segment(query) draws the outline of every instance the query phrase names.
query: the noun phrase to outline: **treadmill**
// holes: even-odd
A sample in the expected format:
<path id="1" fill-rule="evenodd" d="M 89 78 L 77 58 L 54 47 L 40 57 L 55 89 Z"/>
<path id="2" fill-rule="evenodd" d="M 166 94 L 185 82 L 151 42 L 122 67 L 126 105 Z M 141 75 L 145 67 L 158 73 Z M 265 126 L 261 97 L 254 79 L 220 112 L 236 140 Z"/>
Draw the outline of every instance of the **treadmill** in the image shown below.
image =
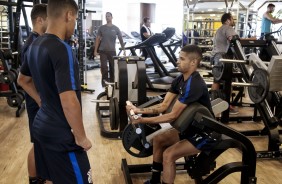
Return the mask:
<path id="1" fill-rule="evenodd" d="M 141 48 L 146 49 L 154 65 L 155 69 L 159 76 L 160 77 L 154 78 L 156 77 L 149 77 L 147 74 L 147 83 L 149 88 L 152 89 L 159 89 L 166 90 L 170 88 L 171 84 L 174 79 L 161 62 L 156 53 L 154 49 L 154 46 L 157 46 L 167 41 L 166 36 L 164 33 L 158 33 L 148 38 L 148 39 L 141 43 Z"/>

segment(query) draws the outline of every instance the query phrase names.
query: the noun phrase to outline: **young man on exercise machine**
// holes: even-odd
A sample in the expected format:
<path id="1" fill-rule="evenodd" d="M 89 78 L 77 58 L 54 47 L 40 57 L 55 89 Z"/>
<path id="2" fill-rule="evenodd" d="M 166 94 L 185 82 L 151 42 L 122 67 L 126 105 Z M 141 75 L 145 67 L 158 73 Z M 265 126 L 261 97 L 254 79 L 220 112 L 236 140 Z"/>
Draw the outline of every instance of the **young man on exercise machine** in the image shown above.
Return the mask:
<path id="1" fill-rule="evenodd" d="M 172 122 L 178 118 L 185 108 L 189 108 L 189 105 L 195 102 L 198 102 L 209 109 L 212 112 L 208 89 L 205 82 L 198 72 L 196 71 L 202 58 L 202 51 L 198 46 L 194 45 L 183 46 L 180 52 L 180 55 L 177 63 L 178 65 L 178 69 L 182 74 L 174 80 L 169 91 L 166 95 L 163 102 L 159 104 L 146 108 L 138 108 L 132 105 L 127 105 L 127 111 L 133 110 L 137 114 L 158 114 L 166 111 L 176 97 L 177 99 L 170 112 L 161 116 L 149 117 L 140 117 L 132 122 L 134 124 L 140 123 L 153 124 L 165 123 Z M 175 129 L 171 129 L 153 138 L 153 155 L 152 178 L 144 183 L 147 184 L 160 184 L 161 182 L 160 178 L 162 169 L 163 171 L 162 184 L 172 184 L 174 181 L 176 172 L 175 163 L 176 160 L 182 157 L 196 154 L 202 151 L 207 151 L 218 143 L 219 139 L 212 137 L 207 133 L 197 129 L 194 127 L 189 129 L 189 133 L 187 132 L 181 134 Z"/>

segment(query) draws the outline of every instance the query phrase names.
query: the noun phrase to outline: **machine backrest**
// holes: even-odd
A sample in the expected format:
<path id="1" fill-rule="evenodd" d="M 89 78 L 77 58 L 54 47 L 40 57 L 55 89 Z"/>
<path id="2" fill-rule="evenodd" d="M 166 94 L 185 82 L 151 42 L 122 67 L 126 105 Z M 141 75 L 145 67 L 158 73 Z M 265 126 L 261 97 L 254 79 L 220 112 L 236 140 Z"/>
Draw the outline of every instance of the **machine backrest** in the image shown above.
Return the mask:
<path id="1" fill-rule="evenodd" d="M 270 91 L 282 91 L 282 58 L 281 54 L 280 56 L 276 55 L 278 56 L 272 56 L 271 60 L 268 66 L 268 71 L 270 79 Z"/>

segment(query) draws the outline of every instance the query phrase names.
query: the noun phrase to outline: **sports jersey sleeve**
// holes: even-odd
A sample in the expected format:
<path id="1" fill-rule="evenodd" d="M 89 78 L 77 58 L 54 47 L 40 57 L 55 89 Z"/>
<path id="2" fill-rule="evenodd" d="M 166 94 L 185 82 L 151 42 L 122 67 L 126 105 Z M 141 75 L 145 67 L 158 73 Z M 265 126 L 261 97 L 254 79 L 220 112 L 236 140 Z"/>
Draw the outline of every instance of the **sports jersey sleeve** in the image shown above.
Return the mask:
<path id="1" fill-rule="evenodd" d="M 78 76 L 77 70 L 76 69 L 77 65 L 77 61 L 75 60 L 70 46 L 65 43 L 63 43 L 63 45 L 57 50 L 61 50 L 59 58 L 57 55 L 57 59 L 54 59 L 55 79 L 57 88 L 59 93 L 60 93 L 73 90 L 74 91 L 79 89 Z"/>
<path id="2" fill-rule="evenodd" d="M 102 26 L 100 26 L 98 30 L 97 36 L 103 37 L 102 36 Z"/>
<path id="3" fill-rule="evenodd" d="M 169 90 L 169 92 L 176 94 L 179 94 L 178 88 L 177 88 L 179 81 L 179 77 L 175 78 L 177 79 L 174 79 Z"/>
<path id="4" fill-rule="evenodd" d="M 143 33 L 147 33 L 147 32 L 146 28 L 142 26 L 141 30 L 140 31 L 141 35 L 143 35 Z"/>
<path id="5" fill-rule="evenodd" d="M 190 77 L 187 82 L 187 83 L 180 96 L 178 100 L 182 103 L 188 105 L 199 100 L 202 96 L 203 94 L 203 90 L 201 85 L 197 82 L 197 78 L 191 77 Z"/>
<path id="6" fill-rule="evenodd" d="M 116 28 L 117 34 L 118 37 L 122 37 L 122 35 L 120 30 L 117 26 Z"/>
<path id="7" fill-rule="evenodd" d="M 23 55 L 21 56 L 22 60 L 22 64 L 20 68 L 20 72 L 24 75 L 29 76 L 31 76 L 31 74 L 27 60 L 28 59 L 28 55 L 25 53 L 28 53 L 28 51 L 21 54 Z"/>

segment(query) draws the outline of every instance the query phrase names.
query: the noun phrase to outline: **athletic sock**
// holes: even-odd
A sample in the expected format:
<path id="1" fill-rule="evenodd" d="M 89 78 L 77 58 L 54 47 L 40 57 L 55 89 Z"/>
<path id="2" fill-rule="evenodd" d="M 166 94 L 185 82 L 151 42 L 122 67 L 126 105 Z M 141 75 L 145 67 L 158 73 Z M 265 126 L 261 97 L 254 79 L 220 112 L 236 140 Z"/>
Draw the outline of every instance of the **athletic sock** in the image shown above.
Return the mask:
<path id="1" fill-rule="evenodd" d="M 152 181 L 150 182 L 154 184 L 157 183 L 162 183 L 160 182 L 161 172 L 163 168 L 162 163 L 154 162 L 153 161 L 152 172 L 152 177 L 150 181 Z"/>
<path id="2" fill-rule="evenodd" d="M 29 184 L 37 184 L 38 180 L 37 177 L 29 177 Z"/>

